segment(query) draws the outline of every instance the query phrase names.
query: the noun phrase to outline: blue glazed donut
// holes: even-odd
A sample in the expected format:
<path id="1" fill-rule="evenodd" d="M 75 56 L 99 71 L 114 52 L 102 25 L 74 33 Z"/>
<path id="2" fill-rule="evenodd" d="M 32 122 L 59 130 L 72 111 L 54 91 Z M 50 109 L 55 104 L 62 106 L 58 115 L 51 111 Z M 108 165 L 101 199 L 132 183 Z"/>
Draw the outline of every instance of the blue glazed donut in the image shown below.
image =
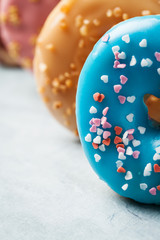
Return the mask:
<path id="1" fill-rule="evenodd" d="M 92 167 L 101 179 L 107 183 L 115 192 L 125 197 L 133 199 L 139 202 L 153 204 L 160 204 L 160 129 L 159 131 L 160 119 L 160 42 L 159 38 L 160 34 L 160 16 L 150 16 L 134 18 L 121 23 L 117 25 L 107 32 L 97 43 L 85 63 L 81 73 L 78 86 L 76 111 L 78 128 L 83 148 Z"/>

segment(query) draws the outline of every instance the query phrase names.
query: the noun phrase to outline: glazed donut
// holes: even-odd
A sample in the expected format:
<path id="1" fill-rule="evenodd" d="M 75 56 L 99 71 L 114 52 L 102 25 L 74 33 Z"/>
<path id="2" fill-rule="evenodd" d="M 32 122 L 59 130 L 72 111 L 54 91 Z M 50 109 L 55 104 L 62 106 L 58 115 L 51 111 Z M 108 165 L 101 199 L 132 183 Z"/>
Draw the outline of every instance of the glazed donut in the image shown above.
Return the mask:
<path id="1" fill-rule="evenodd" d="M 46 18 L 51 10 L 52 10 L 59 1 L 60 0 L 1 0 L 1 15 L 2 39 L 4 44 L 8 51 L 10 56 L 20 65 L 27 68 L 32 68 L 32 60 L 33 58 L 36 39 Z"/>
<path id="2" fill-rule="evenodd" d="M 43 28 L 37 43 L 34 68 L 37 81 L 38 89 L 44 101 L 47 105 L 51 112 L 58 121 L 72 131 L 76 133 L 75 104 L 76 91 L 79 74 L 88 55 L 99 38 L 109 29 L 116 24 L 131 17 L 152 14 L 156 14 L 160 13 L 160 5 L 157 0 L 126 0 L 111 0 L 63 0 L 50 15 Z"/>
<path id="3" fill-rule="evenodd" d="M 160 16 L 155 16 L 139 17 L 128 20 L 115 26 L 104 35 L 95 46 L 88 58 L 81 73 L 77 93 L 77 103 L 76 107 L 77 113 L 77 122 L 82 145 L 91 165 L 100 178 L 108 184 L 114 191 L 123 196 L 144 203 L 149 203 L 160 204 L 160 132 L 158 125 L 160 126 L 160 45 L 158 37 L 160 33 Z"/>

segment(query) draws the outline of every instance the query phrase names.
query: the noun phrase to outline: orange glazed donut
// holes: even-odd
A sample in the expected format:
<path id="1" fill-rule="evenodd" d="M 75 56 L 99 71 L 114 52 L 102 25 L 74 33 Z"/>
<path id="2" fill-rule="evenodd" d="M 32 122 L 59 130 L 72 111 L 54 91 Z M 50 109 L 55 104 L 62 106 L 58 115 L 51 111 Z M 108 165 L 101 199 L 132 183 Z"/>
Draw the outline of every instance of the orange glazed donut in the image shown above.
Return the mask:
<path id="1" fill-rule="evenodd" d="M 38 89 L 41 94 L 44 101 L 47 105 L 51 112 L 58 121 L 72 131 L 77 133 L 75 113 L 75 99 L 79 74 L 88 55 L 99 38 L 109 29 L 114 25 L 122 21 L 132 17 L 145 15 L 156 14 L 160 13 L 160 5 L 158 0 L 120 0 L 117 4 L 117 0 L 62 0 L 51 13 L 46 22 L 38 39 L 34 62 L 34 69 L 37 81 Z"/>

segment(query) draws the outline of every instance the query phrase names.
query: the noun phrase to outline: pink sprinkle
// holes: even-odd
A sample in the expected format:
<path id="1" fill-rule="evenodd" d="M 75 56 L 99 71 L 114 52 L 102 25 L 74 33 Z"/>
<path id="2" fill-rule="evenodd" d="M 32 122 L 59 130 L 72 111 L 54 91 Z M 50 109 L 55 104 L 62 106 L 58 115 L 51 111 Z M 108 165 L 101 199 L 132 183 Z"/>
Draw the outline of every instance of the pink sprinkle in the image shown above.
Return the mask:
<path id="1" fill-rule="evenodd" d="M 97 118 L 93 119 L 93 121 L 95 125 L 96 126 L 98 126 L 96 127 L 100 126 L 101 120 Z"/>
<path id="2" fill-rule="evenodd" d="M 104 124 L 107 120 L 107 118 L 103 116 L 101 119 L 101 124 Z"/>
<path id="3" fill-rule="evenodd" d="M 119 152 L 125 153 L 125 149 L 121 147 L 118 147 L 117 150 Z"/>
<path id="4" fill-rule="evenodd" d="M 96 132 L 97 131 L 97 127 L 94 125 L 90 128 L 90 132 Z"/>
<path id="5" fill-rule="evenodd" d="M 114 85 L 114 89 L 115 93 L 119 93 L 122 88 L 122 86 L 120 85 Z"/>
<path id="6" fill-rule="evenodd" d="M 128 80 L 128 78 L 123 75 L 120 76 L 121 84 L 125 84 Z"/>
<path id="7" fill-rule="evenodd" d="M 118 98 L 121 104 L 124 104 L 126 100 L 126 97 L 119 95 Z"/>
<path id="8" fill-rule="evenodd" d="M 102 112 L 104 116 L 106 116 L 109 109 L 109 107 L 105 107 L 107 108 L 104 108 L 103 112 Z"/>
<path id="9" fill-rule="evenodd" d="M 134 138 L 132 134 L 129 134 L 128 137 L 129 141 L 133 140 Z"/>
<path id="10" fill-rule="evenodd" d="M 110 123 L 106 122 L 101 126 L 105 129 L 107 128 L 111 128 L 112 126 Z"/>
<path id="11" fill-rule="evenodd" d="M 114 60 L 114 64 L 113 68 L 118 68 L 118 65 L 120 65 L 120 62 L 116 60 L 115 62 Z"/>
<path id="12" fill-rule="evenodd" d="M 127 130 L 128 134 L 133 134 L 135 130 L 136 129 L 131 129 Z"/>
<path id="13" fill-rule="evenodd" d="M 160 53 L 159 52 L 155 52 L 155 56 L 157 61 L 160 62 Z"/>
<path id="14" fill-rule="evenodd" d="M 136 159 L 138 159 L 140 154 L 140 151 L 134 151 L 133 153 L 133 157 Z"/>
<path id="15" fill-rule="evenodd" d="M 94 118 L 92 118 L 89 123 L 91 125 L 95 124 L 94 123 L 94 121 L 93 123 Z"/>
<path id="16" fill-rule="evenodd" d="M 126 67 L 126 64 L 120 64 L 116 66 L 118 67 L 116 68 L 122 68 L 122 69 Z"/>
<path id="17" fill-rule="evenodd" d="M 114 55 L 115 55 L 115 59 L 118 60 L 119 60 L 119 56 L 118 58 L 119 52 L 115 52 Z"/>
<path id="18" fill-rule="evenodd" d="M 102 41 L 104 42 L 108 42 L 109 38 L 109 34 L 105 34 L 105 35 L 106 36 L 102 37 Z"/>
<path id="19" fill-rule="evenodd" d="M 104 139 L 107 139 L 110 135 L 111 137 L 111 132 L 107 131 L 104 131 L 103 136 Z"/>
<path id="20" fill-rule="evenodd" d="M 149 190 L 149 191 L 151 195 L 156 195 L 156 188 L 154 187 Z"/>

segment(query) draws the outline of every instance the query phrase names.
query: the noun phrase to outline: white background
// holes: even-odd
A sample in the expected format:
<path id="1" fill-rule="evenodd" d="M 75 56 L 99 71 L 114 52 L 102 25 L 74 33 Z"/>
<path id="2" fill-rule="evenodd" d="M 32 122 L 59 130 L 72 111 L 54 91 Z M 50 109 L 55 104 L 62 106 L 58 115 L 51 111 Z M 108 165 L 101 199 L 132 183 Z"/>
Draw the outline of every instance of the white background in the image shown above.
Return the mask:
<path id="1" fill-rule="evenodd" d="M 148 240 L 160 240 L 160 207 L 138 204 L 130 200 L 120 197 L 107 187 L 105 183 L 101 182 L 90 167 L 79 142 L 72 134 L 59 125 L 51 116 L 38 95 L 33 77 L 31 73 L 16 69 L 7 69 L 1 67 L 0 70 L 0 240 L 113 240 L 137 240 L 141 239 Z"/>

